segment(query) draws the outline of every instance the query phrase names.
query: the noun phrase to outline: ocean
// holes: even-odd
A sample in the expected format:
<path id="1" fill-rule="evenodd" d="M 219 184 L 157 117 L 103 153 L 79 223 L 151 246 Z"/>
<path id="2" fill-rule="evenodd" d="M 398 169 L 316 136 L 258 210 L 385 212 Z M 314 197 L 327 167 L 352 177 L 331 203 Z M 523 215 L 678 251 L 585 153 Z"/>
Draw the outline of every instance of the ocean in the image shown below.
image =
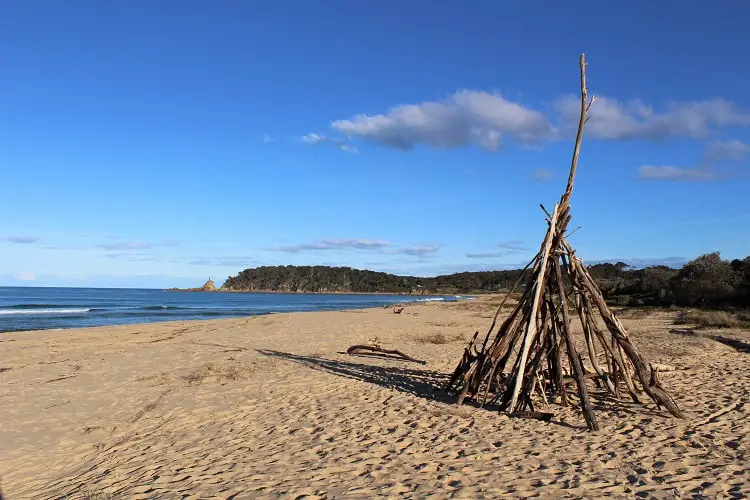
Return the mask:
<path id="1" fill-rule="evenodd" d="M 0 332 L 75 328 L 166 321 L 238 317 L 287 312 L 341 310 L 377 307 L 397 303 L 437 300 L 456 300 L 461 297 L 407 296 L 399 295 L 245 293 L 177 292 L 153 289 L 54 288 L 15 287 L 0 287 Z"/>

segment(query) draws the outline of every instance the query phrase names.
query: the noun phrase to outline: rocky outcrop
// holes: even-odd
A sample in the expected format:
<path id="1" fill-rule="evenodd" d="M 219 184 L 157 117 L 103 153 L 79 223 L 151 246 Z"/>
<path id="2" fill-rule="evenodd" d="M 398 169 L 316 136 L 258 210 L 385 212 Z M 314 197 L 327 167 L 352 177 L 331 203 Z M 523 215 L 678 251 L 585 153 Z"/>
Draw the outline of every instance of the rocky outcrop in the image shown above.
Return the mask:
<path id="1" fill-rule="evenodd" d="M 188 288 L 184 289 L 180 288 L 170 288 L 166 291 L 181 292 L 218 292 L 219 290 L 215 285 L 214 281 L 212 279 L 208 279 L 202 287 L 194 288 Z"/>
<path id="2" fill-rule="evenodd" d="M 206 281 L 206 283 L 201 287 L 200 291 L 211 292 L 213 292 L 218 291 L 212 279 L 210 279 Z"/>

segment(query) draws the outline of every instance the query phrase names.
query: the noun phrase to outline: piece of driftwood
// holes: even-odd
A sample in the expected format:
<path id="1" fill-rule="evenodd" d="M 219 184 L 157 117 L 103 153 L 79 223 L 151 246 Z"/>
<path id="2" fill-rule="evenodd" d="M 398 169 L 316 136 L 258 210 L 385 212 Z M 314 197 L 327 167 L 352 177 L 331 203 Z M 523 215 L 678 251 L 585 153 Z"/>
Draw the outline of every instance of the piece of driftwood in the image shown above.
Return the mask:
<path id="1" fill-rule="evenodd" d="M 733 348 L 739 352 L 750 353 L 750 342 L 746 342 L 738 339 L 735 339 L 718 335 L 710 337 L 714 340 L 728 346 Z"/>
<path id="2" fill-rule="evenodd" d="M 672 333 L 683 335 L 688 335 L 692 336 L 697 335 L 697 332 L 695 328 L 678 328 L 674 329 L 670 329 L 669 332 Z"/>
<path id="3" fill-rule="evenodd" d="M 542 205 L 548 230 L 537 254 L 526 266 L 514 288 L 522 283 L 524 288 L 520 299 L 503 321 L 499 321 L 502 308 L 510 294 L 503 300 L 479 349 L 474 339 L 465 350 L 446 389 L 457 395 L 458 405 L 474 398 L 480 406 L 490 404 L 512 416 L 536 413 L 535 406 L 557 401 L 557 395 L 561 405 L 579 405 L 589 430 L 599 429 L 593 407 L 591 385 L 614 396 L 611 401 L 619 401 L 621 393 L 626 391 L 636 404 L 641 402 L 639 395 L 644 393 L 660 408 L 664 408 L 680 419 L 683 414 L 658 377 L 662 367 L 650 364 L 634 345 L 622 324 L 606 303 L 601 291 L 566 238 L 576 231 L 569 231 L 571 200 L 584 130 L 594 98 L 589 99 L 586 81 L 586 61 L 583 53 L 580 58 L 581 101 L 580 116 L 566 188 L 553 210 L 547 211 Z M 579 316 L 583 337 L 578 343 L 574 337 L 571 322 L 573 313 Z M 566 382 L 575 382 L 576 390 L 566 390 Z M 588 365 L 593 373 L 585 372 Z M 577 346 L 586 346 L 580 352 Z"/>
<path id="4" fill-rule="evenodd" d="M 414 358 L 400 351 L 385 349 L 381 347 L 373 345 L 353 345 L 346 350 L 347 354 L 352 355 L 363 353 L 373 353 L 385 356 L 394 356 L 400 359 L 415 362 L 421 364 L 425 364 L 428 362 Z"/>
<path id="5" fill-rule="evenodd" d="M 513 418 L 532 419 L 538 420 L 546 422 L 550 422 L 555 414 L 547 412 L 540 412 L 524 411 L 522 412 L 515 412 L 508 415 Z"/>

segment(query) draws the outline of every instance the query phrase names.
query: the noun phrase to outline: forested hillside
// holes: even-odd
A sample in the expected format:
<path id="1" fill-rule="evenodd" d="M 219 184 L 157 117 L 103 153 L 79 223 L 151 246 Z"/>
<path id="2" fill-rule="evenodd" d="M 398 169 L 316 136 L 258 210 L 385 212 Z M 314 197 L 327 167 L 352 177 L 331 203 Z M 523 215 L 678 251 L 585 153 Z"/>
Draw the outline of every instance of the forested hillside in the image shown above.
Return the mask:
<path id="1" fill-rule="evenodd" d="M 701 256 L 678 270 L 663 266 L 656 266 L 639 269 L 630 268 L 622 262 L 589 266 L 590 273 L 599 284 L 608 300 L 625 305 L 673 305 L 711 307 L 750 307 L 750 257 L 730 261 L 721 259 L 719 252 Z M 496 292 L 509 289 L 521 274 L 520 270 L 466 272 L 427 278 L 406 276 L 342 267 L 314 266 L 265 266 L 245 270 L 233 277 L 228 278 L 221 289 L 227 291 L 333 292 L 436 294 L 462 294 Z"/>

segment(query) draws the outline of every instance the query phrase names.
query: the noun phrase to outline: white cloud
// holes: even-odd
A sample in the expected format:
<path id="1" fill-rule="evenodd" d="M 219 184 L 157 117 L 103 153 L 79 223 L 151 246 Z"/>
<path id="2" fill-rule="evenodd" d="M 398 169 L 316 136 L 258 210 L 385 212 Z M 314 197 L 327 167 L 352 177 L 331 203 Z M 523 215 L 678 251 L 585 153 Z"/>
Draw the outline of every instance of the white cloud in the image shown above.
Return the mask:
<path id="1" fill-rule="evenodd" d="M 329 139 L 327 136 L 315 133 L 309 133 L 301 137 L 302 141 L 309 144 L 316 144 L 329 141 Z"/>
<path id="2" fill-rule="evenodd" d="M 385 114 L 370 115 L 360 114 L 348 120 L 338 120 L 331 123 L 334 129 L 346 135 L 366 139 L 390 147 L 407 150 L 419 144 L 437 147 L 450 148 L 476 144 L 489 151 L 495 151 L 501 148 L 503 137 L 510 137 L 521 143 L 534 144 L 552 135 L 552 129 L 547 119 L 538 111 L 508 100 L 497 94 L 462 89 L 445 100 L 403 105 L 392 108 Z"/>
<path id="3" fill-rule="evenodd" d="M 732 140 L 711 142 L 707 145 L 700 166 L 693 168 L 687 168 L 672 166 L 641 166 L 638 171 L 641 179 L 657 180 L 688 181 L 711 181 L 732 176 L 732 172 L 728 170 L 716 171 L 715 165 L 725 162 L 737 162 L 750 157 L 750 145 L 746 144 L 739 140 Z"/>
<path id="4" fill-rule="evenodd" d="M 360 250 L 378 250 L 392 246 L 390 242 L 382 240 L 358 239 L 327 239 L 312 243 L 275 247 L 271 248 L 270 250 L 292 253 L 297 253 L 307 251 L 347 250 L 353 249 Z"/>
<path id="5" fill-rule="evenodd" d="M 654 180 L 685 181 L 712 181 L 718 179 L 719 175 L 711 169 L 701 168 L 684 168 L 672 166 L 641 166 L 638 170 L 639 177 L 643 179 Z"/>
<path id="6" fill-rule="evenodd" d="M 510 240 L 508 241 L 500 242 L 497 246 L 512 252 L 518 252 L 528 250 L 528 248 L 525 243 L 519 240 Z"/>
<path id="7" fill-rule="evenodd" d="M 38 243 L 41 239 L 37 237 L 25 236 L 9 236 L 7 237 L 0 237 L 0 241 L 16 244 L 33 244 Z"/>
<path id="8" fill-rule="evenodd" d="M 145 263 L 143 262 L 159 263 L 163 260 L 153 255 L 134 253 L 122 252 L 120 253 L 110 253 L 105 255 L 106 258 L 121 260 L 130 262 Z"/>
<path id="9" fill-rule="evenodd" d="M 503 250 L 497 251 L 489 251 L 471 252 L 465 254 L 467 258 L 473 258 L 471 259 L 479 258 L 483 259 L 490 258 L 499 258 L 521 253 L 530 249 L 527 246 L 524 242 L 517 240 L 508 240 L 510 241 L 499 242 L 496 246 Z"/>
<path id="10" fill-rule="evenodd" d="M 273 143 L 275 141 L 273 137 L 267 134 L 265 134 L 262 138 L 262 142 L 265 144 Z"/>
<path id="11" fill-rule="evenodd" d="M 556 101 L 554 107 L 558 115 L 555 120 L 561 124 L 560 130 L 553 127 L 550 119 L 538 111 L 518 103 L 512 102 L 497 94 L 471 90 L 461 90 L 444 100 L 396 106 L 384 113 L 371 115 L 361 114 L 349 119 L 333 121 L 332 126 L 335 130 L 348 136 L 372 141 L 388 147 L 408 150 L 420 144 L 435 147 L 447 148 L 477 145 L 489 151 L 497 151 L 506 137 L 524 144 L 536 144 L 546 139 L 560 138 L 576 128 L 580 112 L 580 99 L 574 96 L 565 96 Z M 703 138 L 719 128 L 750 125 L 750 111 L 743 110 L 730 101 L 721 98 L 699 101 L 671 102 L 659 111 L 637 99 L 624 102 L 612 98 L 599 97 L 591 108 L 587 134 L 594 138 L 609 140 L 643 139 L 659 139 L 669 137 Z M 302 139 L 314 143 L 329 140 L 323 135 L 309 134 Z"/>
<path id="12" fill-rule="evenodd" d="M 440 246 L 436 245 L 422 245 L 418 246 L 407 247 L 400 250 L 400 254 L 401 253 L 412 256 L 423 257 L 433 254 L 439 251 Z"/>
<path id="13" fill-rule="evenodd" d="M 230 256 L 228 257 L 206 258 L 198 258 L 187 262 L 191 265 L 213 267 L 246 267 L 257 263 L 254 259 L 243 257 L 234 257 Z"/>
<path id="14" fill-rule="evenodd" d="M 638 139 L 659 139 L 670 137 L 702 138 L 707 136 L 716 129 L 728 127 L 750 125 L 750 112 L 740 109 L 733 103 L 722 98 L 699 101 L 675 102 L 669 103 L 663 111 L 658 111 L 639 100 L 632 100 L 624 102 L 605 97 L 598 97 L 591 108 L 589 121 L 586 127 L 586 134 L 594 138 L 615 140 Z M 562 119 L 565 129 L 572 129 L 577 123 L 580 113 L 580 99 L 573 96 L 565 96 L 554 104 Z"/>
<path id="15" fill-rule="evenodd" d="M 35 281 L 36 277 L 35 273 L 29 272 L 21 272 L 12 276 L 15 279 L 19 281 Z"/>
<path id="16" fill-rule="evenodd" d="M 739 140 L 733 139 L 734 140 L 712 142 L 707 147 L 703 158 L 704 164 L 714 164 L 723 161 L 740 161 L 750 156 L 750 144 L 746 144 Z"/>
<path id="17" fill-rule="evenodd" d="M 467 258 L 483 258 L 481 259 L 490 258 L 498 258 L 508 256 L 510 252 L 499 251 L 494 252 L 471 252 L 465 254 Z"/>
<path id="18" fill-rule="evenodd" d="M 115 243 L 98 245 L 99 248 L 110 251 L 122 251 L 143 250 L 158 247 L 171 247 L 176 246 L 180 243 L 172 241 L 157 242 L 124 241 Z"/>
<path id="19" fill-rule="evenodd" d="M 318 144 L 328 143 L 342 151 L 353 154 L 357 154 L 359 149 L 339 139 L 331 138 L 321 134 L 313 133 L 309 133 L 299 138 L 303 141 L 302 142 L 313 145 Z"/>

